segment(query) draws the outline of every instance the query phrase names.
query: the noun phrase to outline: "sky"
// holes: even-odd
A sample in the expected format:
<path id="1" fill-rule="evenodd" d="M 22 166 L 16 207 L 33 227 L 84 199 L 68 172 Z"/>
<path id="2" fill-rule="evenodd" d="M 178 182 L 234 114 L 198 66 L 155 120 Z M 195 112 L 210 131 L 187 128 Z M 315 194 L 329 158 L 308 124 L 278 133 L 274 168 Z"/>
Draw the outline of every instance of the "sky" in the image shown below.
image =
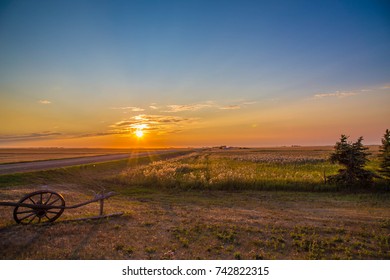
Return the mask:
<path id="1" fill-rule="evenodd" d="M 0 147 L 94 147 L 117 148 L 148 147 L 195 147 L 225 145 L 255 147 L 293 145 L 333 145 L 343 133 L 353 141 L 363 135 L 365 144 L 378 144 L 386 129 L 390 126 L 390 1 L 350 1 L 254 1 L 150 1 L 146 0 L 44 1 L 0 1 Z"/>

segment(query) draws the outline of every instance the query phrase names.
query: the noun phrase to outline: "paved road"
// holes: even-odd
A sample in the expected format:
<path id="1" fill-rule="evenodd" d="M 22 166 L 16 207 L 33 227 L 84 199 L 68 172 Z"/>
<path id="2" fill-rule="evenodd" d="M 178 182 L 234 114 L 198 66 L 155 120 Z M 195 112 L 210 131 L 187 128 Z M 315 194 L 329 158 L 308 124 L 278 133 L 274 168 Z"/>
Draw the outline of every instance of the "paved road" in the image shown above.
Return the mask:
<path id="1" fill-rule="evenodd" d="M 140 157 L 151 155 L 161 154 L 173 152 L 178 150 L 160 150 L 156 151 L 143 152 L 132 154 L 113 154 L 109 155 L 93 156 L 78 158 L 57 159 L 53 160 L 40 161 L 32 162 L 18 163 L 0 164 L 0 175 L 18 173 L 24 172 L 45 170 L 71 166 L 78 165 L 87 164 L 117 160 L 129 158 Z"/>

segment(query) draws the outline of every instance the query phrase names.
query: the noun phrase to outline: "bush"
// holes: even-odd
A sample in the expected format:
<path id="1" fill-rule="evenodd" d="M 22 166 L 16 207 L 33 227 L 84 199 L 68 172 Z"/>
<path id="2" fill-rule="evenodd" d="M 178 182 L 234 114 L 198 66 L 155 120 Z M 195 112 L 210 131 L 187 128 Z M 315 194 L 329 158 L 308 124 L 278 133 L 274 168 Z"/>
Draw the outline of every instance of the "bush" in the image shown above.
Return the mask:
<path id="1" fill-rule="evenodd" d="M 383 138 L 382 139 L 382 145 L 380 149 L 380 155 L 379 155 L 381 160 L 380 164 L 380 168 L 379 171 L 382 176 L 387 179 L 390 179 L 390 132 L 387 128 Z"/>
<path id="2" fill-rule="evenodd" d="M 363 137 L 359 137 L 357 141 L 353 143 L 348 141 L 348 137 L 344 135 L 341 135 L 340 142 L 336 142 L 335 151 L 331 154 L 330 159 L 332 163 L 336 163 L 340 164 L 346 168 L 340 169 L 336 175 L 328 176 L 327 179 L 329 183 L 340 184 L 348 186 L 358 185 L 363 186 L 371 185 L 375 176 L 376 175 L 372 172 L 364 169 L 364 167 L 368 161 L 367 157 L 371 154 L 366 152 L 367 148 L 362 145 Z"/>

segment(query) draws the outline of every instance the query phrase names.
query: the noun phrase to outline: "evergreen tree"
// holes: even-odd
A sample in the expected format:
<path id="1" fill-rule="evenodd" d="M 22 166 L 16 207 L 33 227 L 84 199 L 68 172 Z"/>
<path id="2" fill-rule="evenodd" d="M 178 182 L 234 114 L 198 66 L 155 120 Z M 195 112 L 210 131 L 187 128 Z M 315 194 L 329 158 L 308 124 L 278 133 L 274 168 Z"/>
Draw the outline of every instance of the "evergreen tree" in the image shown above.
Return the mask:
<path id="1" fill-rule="evenodd" d="M 364 167 L 368 161 L 368 156 L 371 153 L 366 152 L 368 148 L 362 145 L 363 137 L 359 137 L 357 141 L 353 143 L 348 141 L 348 137 L 342 134 L 340 140 L 334 147 L 335 151 L 331 154 L 330 159 L 332 163 L 336 163 L 340 164 L 345 167 L 339 170 L 337 175 L 327 176 L 328 182 L 333 183 L 341 184 L 350 186 L 355 185 L 368 185 L 372 183 L 375 174 L 370 171 L 365 170 Z"/>
<path id="2" fill-rule="evenodd" d="M 387 179 L 390 179 L 390 132 L 387 128 L 383 138 L 382 139 L 382 145 L 380 149 L 380 159 L 381 159 L 379 172 L 380 172 L 383 177 Z"/>

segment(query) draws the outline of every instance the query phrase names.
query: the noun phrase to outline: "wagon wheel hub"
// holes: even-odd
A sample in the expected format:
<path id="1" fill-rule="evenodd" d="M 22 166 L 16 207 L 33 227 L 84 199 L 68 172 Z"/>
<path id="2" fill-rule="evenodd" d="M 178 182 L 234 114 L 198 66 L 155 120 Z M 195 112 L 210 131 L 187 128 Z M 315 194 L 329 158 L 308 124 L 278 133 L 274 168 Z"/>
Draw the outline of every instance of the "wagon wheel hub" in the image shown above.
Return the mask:
<path id="1" fill-rule="evenodd" d="M 36 216 L 40 218 L 46 217 L 45 216 L 47 212 L 46 210 L 42 209 L 36 209 L 35 212 Z"/>

